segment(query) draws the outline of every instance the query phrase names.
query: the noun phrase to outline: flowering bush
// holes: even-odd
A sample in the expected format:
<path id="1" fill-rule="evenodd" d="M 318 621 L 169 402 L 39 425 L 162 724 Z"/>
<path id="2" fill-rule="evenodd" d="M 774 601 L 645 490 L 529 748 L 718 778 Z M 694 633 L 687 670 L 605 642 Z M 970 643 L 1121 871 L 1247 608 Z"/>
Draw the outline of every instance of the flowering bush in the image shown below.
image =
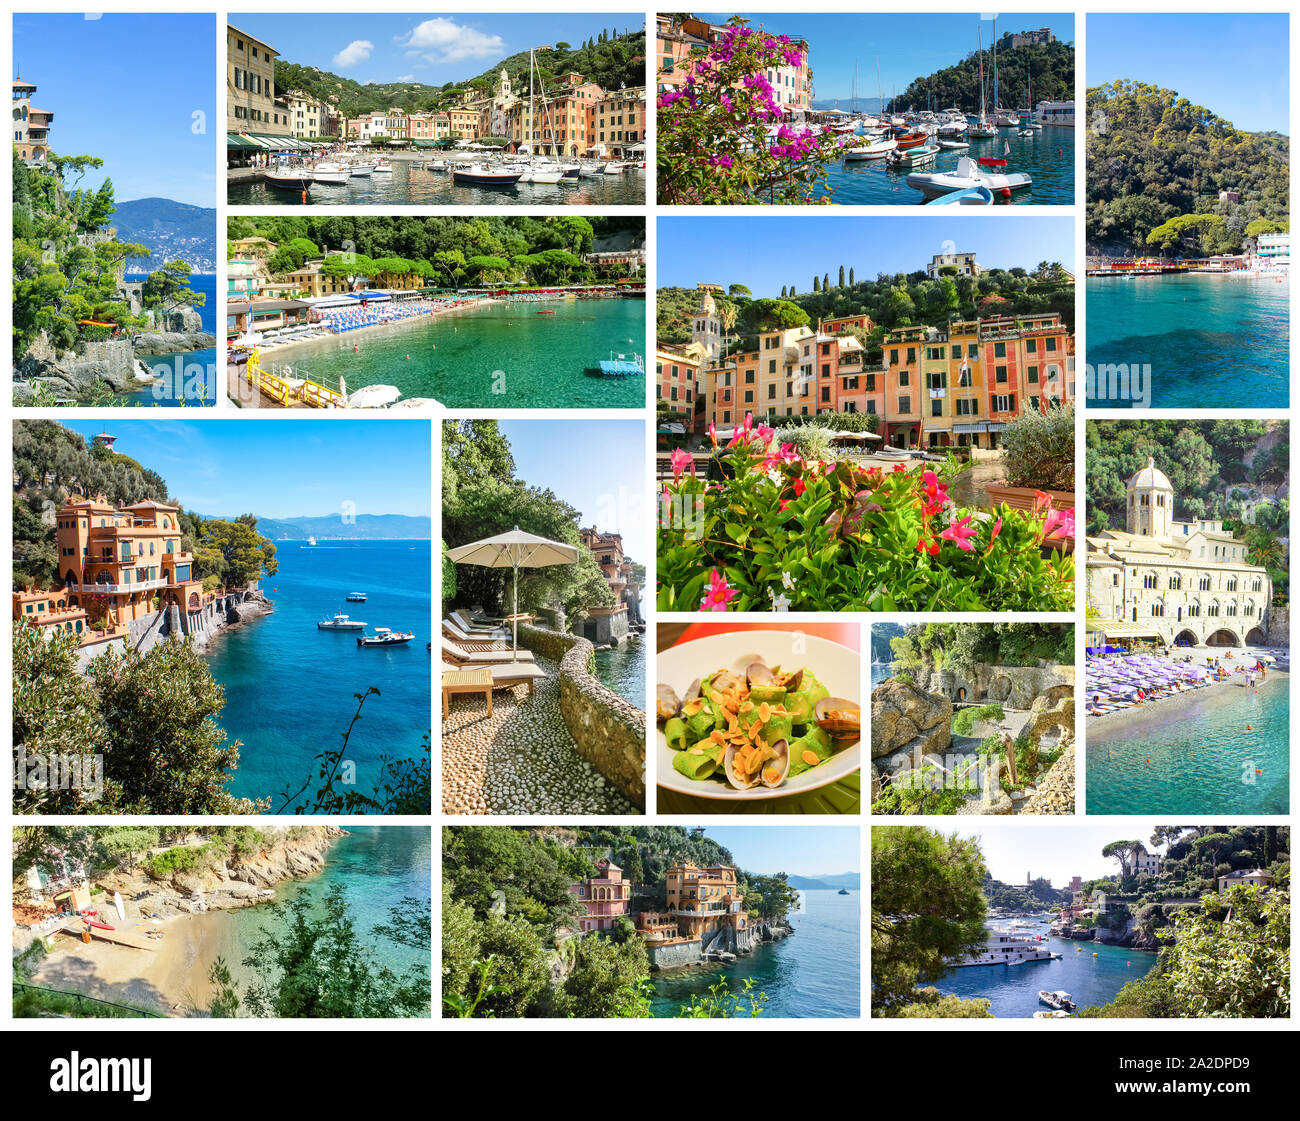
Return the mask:
<path id="1" fill-rule="evenodd" d="M 769 68 L 800 65 L 803 50 L 784 36 L 773 36 L 748 28 L 740 17 L 733 17 L 721 39 L 690 59 L 682 85 L 657 97 L 659 202 L 669 204 L 781 202 L 810 202 L 825 178 L 824 167 L 839 157 L 839 137 L 824 128 L 779 124 L 771 138 L 768 131 L 786 116 L 766 75 Z"/>
<path id="2" fill-rule="evenodd" d="M 659 610 L 971 610 L 1068 611 L 1074 607 L 1074 560 L 1048 543 L 1074 537 L 1073 511 L 1057 511 L 1043 494 L 1028 513 L 1005 506 L 986 514 L 956 507 L 947 490 L 960 468 L 952 459 L 936 471 L 873 467 L 802 459 L 791 444 L 776 441 L 774 431 L 747 418 L 719 458 L 726 478 L 712 484 L 695 476 L 690 455 L 673 456 L 674 479 L 660 494 L 657 538 Z"/>

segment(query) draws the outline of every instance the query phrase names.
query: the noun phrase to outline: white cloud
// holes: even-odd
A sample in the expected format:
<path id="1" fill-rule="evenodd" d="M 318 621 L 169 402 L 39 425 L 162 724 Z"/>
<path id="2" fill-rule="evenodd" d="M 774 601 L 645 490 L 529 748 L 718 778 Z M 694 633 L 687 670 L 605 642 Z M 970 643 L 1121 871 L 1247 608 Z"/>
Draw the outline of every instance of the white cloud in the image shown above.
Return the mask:
<path id="1" fill-rule="evenodd" d="M 412 82 L 416 79 L 414 74 L 406 74 L 393 79 L 397 82 Z"/>
<path id="2" fill-rule="evenodd" d="M 439 17 L 423 21 L 404 37 L 399 37 L 397 42 L 411 51 L 423 53 L 431 63 L 452 63 L 468 59 L 504 57 L 506 50 L 504 42 L 499 35 L 489 35 L 474 29 L 458 25 L 451 19 Z"/>
<path id="3" fill-rule="evenodd" d="M 365 61 L 369 58 L 374 46 L 372 42 L 364 40 L 355 40 L 347 45 L 344 49 L 334 56 L 332 64 L 336 67 L 346 69 Z"/>

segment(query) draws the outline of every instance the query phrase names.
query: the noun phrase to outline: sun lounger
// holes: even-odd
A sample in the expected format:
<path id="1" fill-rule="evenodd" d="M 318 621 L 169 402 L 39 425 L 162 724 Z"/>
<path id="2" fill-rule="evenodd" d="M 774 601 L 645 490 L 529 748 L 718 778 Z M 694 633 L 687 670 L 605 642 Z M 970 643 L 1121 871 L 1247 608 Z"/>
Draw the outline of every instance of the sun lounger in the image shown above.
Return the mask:
<path id="1" fill-rule="evenodd" d="M 467 634 L 473 634 L 480 633 L 494 637 L 505 638 L 510 637 L 510 632 L 507 628 L 474 623 L 467 617 L 463 611 L 453 611 L 449 613 L 449 620 Z"/>
<path id="2" fill-rule="evenodd" d="M 533 695 L 536 681 L 547 676 L 546 672 L 534 664 L 526 663 L 509 663 L 468 667 L 463 667 L 444 661 L 442 665 L 442 678 L 444 713 L 450 710 L 450 697 L 456 693 L 484 692 L 487 699 L 487 714 L 492 715 L 491 691 L 527 683 L 529 696 Z M 475 675 L 476 680 L 470 681 L 465 678 L 470 674 Z"/>
<path id="3" fill-rule="evenodd" d="M 444 634 L 468 650 L 491 650 L 510 649 L 511 645 L 506 637 L 495 637 L 486 635 L 466 633 L 457 627 L 448 620 L 444 620 L 442 625 Z"/>
<path id="4" fill-rule="evenodd" d="M 445 636 L 441 636 L 442 652 L 447 660 L 462 665 L 477 665 L 516 662 L 531 663 L 535 661 L 535 655 L 530 650 L 519 650 L 516 656 L 512 656 L 512 650 L 490 651 L 478 651 L 468 650 Z"/>

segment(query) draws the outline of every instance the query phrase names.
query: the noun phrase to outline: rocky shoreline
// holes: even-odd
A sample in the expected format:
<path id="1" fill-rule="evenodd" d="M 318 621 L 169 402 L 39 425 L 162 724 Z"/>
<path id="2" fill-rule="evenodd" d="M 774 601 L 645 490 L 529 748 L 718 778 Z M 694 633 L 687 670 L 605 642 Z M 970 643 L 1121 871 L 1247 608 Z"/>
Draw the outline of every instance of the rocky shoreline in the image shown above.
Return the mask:
<path id="1" fill-rule="evenodd" d="M 174 872 L 163 878 L 155 878 L 140 864 L 129 870 L 112 873 L 96 882 L 111 900 L 113 892 L 121 893 L 127 921 L 146 919 L 163 920 L 189 914 L 238 909 L 270 901 L 278 884 L 318 874 L 324 867 L 329 847 L 346 832 L 334 826 L 314 827 L 264 827 L 264 843 L 257 848 L 200 864 L 197 868 Z"/>
<path id="2" fill-rule="evenodd" d="M 209 653 L 216 640 L 226 632 L 240 626 L 268 616 L 274 612 L 274 605 L 259 588 L 247 591 L 244 599 L 228 608 L 223 620 L 214 620 L 214 624 L 194 632 L 192 636 L 197 650 L 204 654 Z"/>

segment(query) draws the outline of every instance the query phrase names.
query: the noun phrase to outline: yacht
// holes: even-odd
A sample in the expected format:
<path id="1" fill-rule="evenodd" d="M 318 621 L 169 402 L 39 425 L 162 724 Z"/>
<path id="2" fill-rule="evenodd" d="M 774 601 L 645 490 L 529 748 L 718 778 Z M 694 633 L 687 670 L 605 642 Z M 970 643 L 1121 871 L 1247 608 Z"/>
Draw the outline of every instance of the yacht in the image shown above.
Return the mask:
<path id="1" fill-rule="evenodd" d="M 349 592 L 346 597 L 346 602 L 366 602 L 367 597 L 367 593 L 363 592 Z"/>
<path id="2" fill-rule="evenodd" d="M 522 170 L 511 170 L 491 167 L 485 164 L 453 168 L 450 173 L 453 183 L 483 186 L 512 186 L 518 183 L 524 174 Z"/>
<path id="3" fill-rule="evenodd" d="M 330 619 L 323 619 L 318 622 L 318 629 L 333 630 L 363 630 L 367 626 L 367 622 L 352 620 L 347 614 L 336 614 Z"/>
<path id="4" fill-rule="evenodd" d="M 413 640 L 414 635 L 410 632 L 395 632 L 388 628 L 376 628 L 375 634 L 359 636 L 356 641 L 359 647 L 368 646 L 382 646 L 406 644 Z"/>
<path id="5" fill-rule="evenodd" d="M 983 950 L 966 959 L 949 962 L 951 968 L 1001 965 L 1016 966 L 1028 963 L 1054 960 L 1062 955 L 1052 952 L 1045 943 L 1033 938 L 1005 932 L 988 932 Z"/>
<path id="6" fill-rule="evenodd" d="M 313 180 L 313 174 L 311 170 L 303 168 L 273 168 L 265 171 L 265 181 L 267 185 L 278 189 L 296 192 L 303 192 L 309 189 Z"/>
<path id="7" fill-rule="evenodd" d="M 1040 124 L 1070 127 L 1075 127 L 1075 102 L 1071 101 L 1041 101 L 1035 106 L 1034 117 Z"/>

